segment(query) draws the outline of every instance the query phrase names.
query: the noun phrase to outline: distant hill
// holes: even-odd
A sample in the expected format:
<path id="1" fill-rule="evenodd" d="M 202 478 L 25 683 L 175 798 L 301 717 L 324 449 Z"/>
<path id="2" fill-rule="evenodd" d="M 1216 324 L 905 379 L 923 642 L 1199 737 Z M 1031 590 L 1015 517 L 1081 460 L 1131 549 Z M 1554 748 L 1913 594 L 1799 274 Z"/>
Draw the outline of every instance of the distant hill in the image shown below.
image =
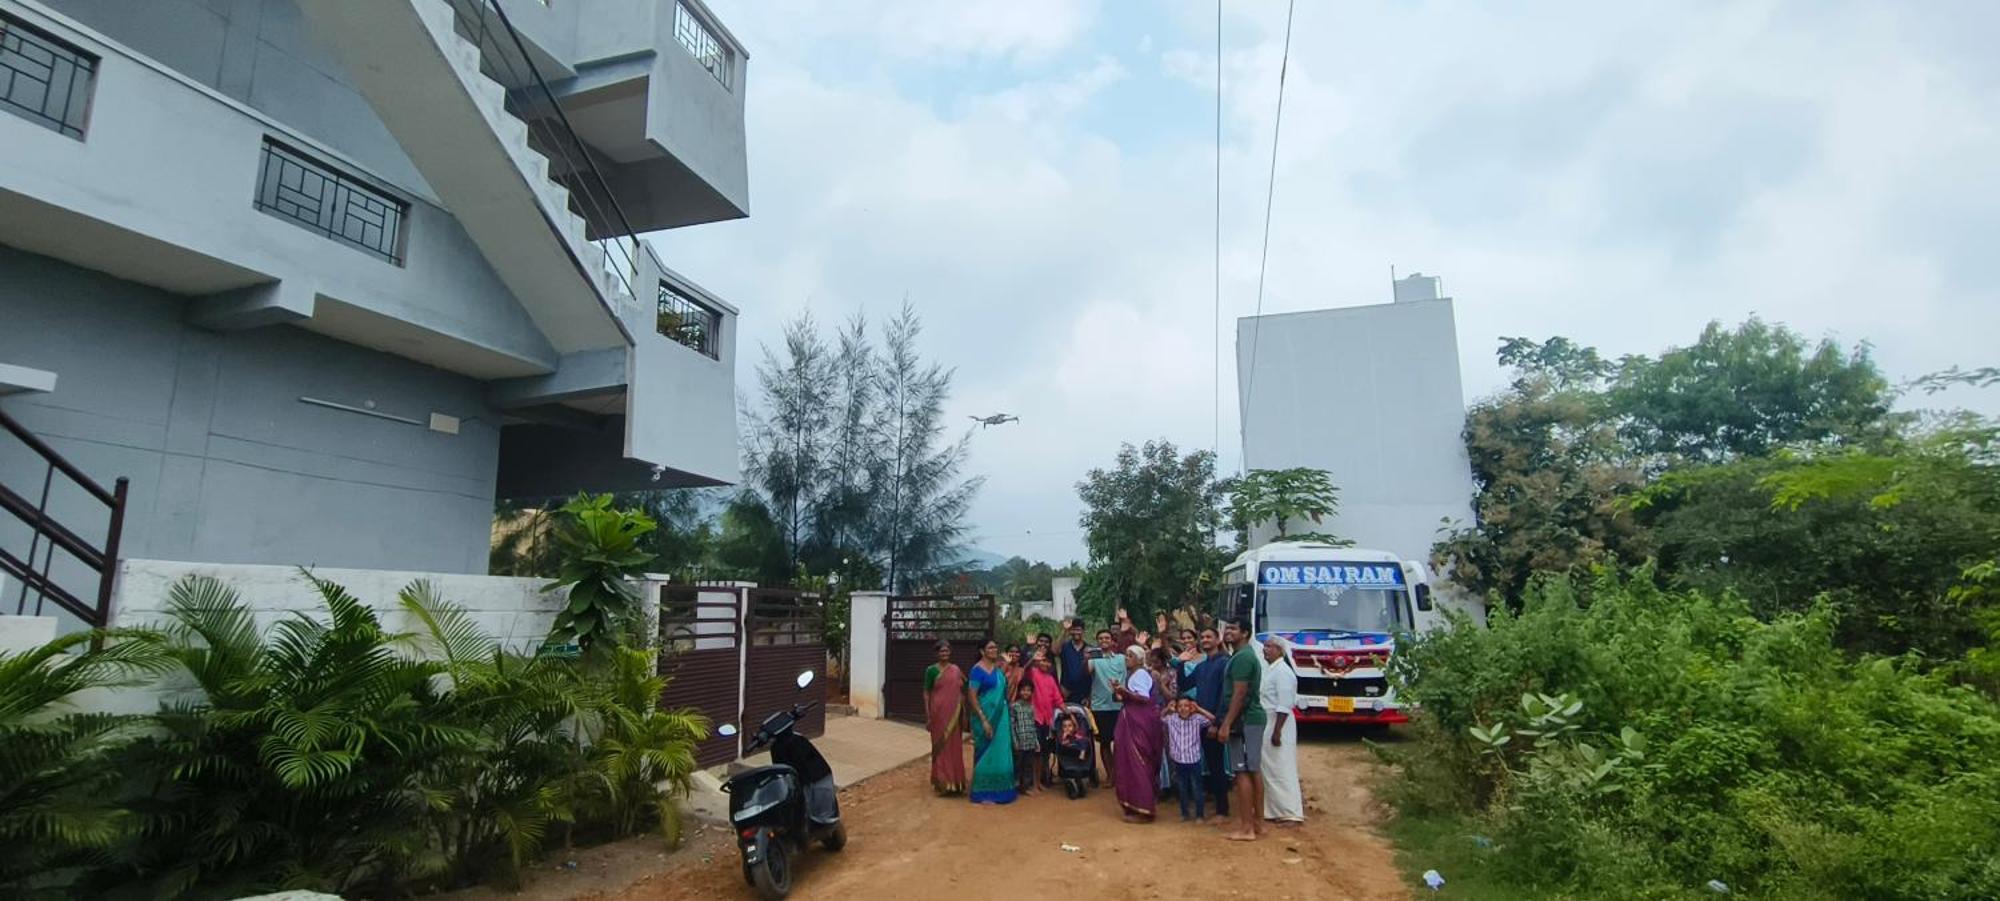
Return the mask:
<path id="1" fill-rule="evenodd" d="M 1005 562 L 1010 557 L 979 548 L 967 548 L 962 555 L 960 566 L 968 570 L 988 570 Z"/>

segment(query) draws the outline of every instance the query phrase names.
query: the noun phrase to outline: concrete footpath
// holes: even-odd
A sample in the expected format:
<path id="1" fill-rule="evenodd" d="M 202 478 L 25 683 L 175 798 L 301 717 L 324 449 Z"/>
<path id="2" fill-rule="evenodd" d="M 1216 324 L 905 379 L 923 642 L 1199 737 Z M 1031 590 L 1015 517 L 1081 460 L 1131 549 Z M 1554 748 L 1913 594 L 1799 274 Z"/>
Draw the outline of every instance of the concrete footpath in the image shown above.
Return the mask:
<path id="1" fill-rule="evenodd" d="M 927 731 L 920 726 L 828 712 L 824 735 L 811 740 L 831 765 L 836 783 L 844 789 L 876 775 L 930 755 L 930 740 Z M 726 821 L 728 799 L 719 788 L 730 770 L 727 766 L 696 772 L 694 790 L 686 803 L 688 812 L 700 819 L 718 822 Z M 744 766 L 759 766 L 770 763 L 768 751 L 742 760 Z"/>

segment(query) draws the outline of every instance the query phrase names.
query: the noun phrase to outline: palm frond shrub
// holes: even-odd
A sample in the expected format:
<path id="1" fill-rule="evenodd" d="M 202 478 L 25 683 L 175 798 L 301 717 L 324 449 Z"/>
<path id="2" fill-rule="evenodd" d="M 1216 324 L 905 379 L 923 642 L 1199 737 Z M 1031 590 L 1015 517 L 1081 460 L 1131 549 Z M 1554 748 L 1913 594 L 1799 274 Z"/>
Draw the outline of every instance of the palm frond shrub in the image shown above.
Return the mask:
<path id="1" fill-rule="evenodd" d="M 696 769 L 695 746 L 710 735 L 708 718 L 692 710 L 662 710 L 659 704 L 668 680 L 659 675 L 654 652 L 621 647 L 611 658 L 602 680 L 603 694 L 597 701 L 596 732 L 591 741 L 591 770 L 601 774 L 600 791 L 584 795 L 585 809 L 607 822 L 616 833 L 626 834 L 655 829 L 672 845 L 678 845 L 682 827 L 672 798 L 687 796 Z"/>
<path id="2" fill-rule="evenodd" d="M 78 692 L 127 684 L 166 667 L 158 646 L 142 633 L 82 633 L 68 635 L 23 653 L 0 653 L 0 897 L 60 897 L 69 881 L 135 828 L 134 817 L 112 799 L 119 776 L 110 753 L 143 725 L 143 718 L 102 713 L 69 713 L 64 707 Z"/>
<path id="3" fill-rule="evenodd" d="M 590 711 L 590 685 L 584 675 L 567 661 L 509 653 L 477 627 L 465 610 L 439 597 L 429 583 L 417 582 L 400 593 L 399 602 L 418 624 L 413 643 L 420 651 L 444 660 L 442 692 L 437 713 L 444 719 L 469 723 L 481 737 L 477 745 L 432 760 L 425 781 L 437 787 L 439 802 L 425 822 L 433 841 L 456 863 L 453 882 L 489 879 L 513 883 L 521 866 L 541 851 L 553 825 L 575 820 L 573 798 L 586 764 L 577 727 Z"/>
<path id="4" fill-rule="evenodd" d="M 194 688 L 191 696 L 170 701 L 154 718 L 158 730 L 124 749 L 128 802 L 144 823 L 141 834 L 124 847 L 116 865 L 98 873 L 98 886 L 171 897 L 199 887 L 200 894 L 297 888 L 341 893 L 434 878 L 448 870 L 447 861 L 419 827 L 440 803 L 436 789 L 423 778 L 429 761 L 475 750 L 482 737 L 456 720 L 436 715 L 440 697 L 431 680 L 446 669 L 444 663 L 405 656 L 372 610 L 340 586 L 306 573 L 330 616 L 325 622 L 301 613 L 280 621 L 263 637 L 234 590 L 210 578 L 187 578 L 170 589 L 164 645 Z"/>
<path id="5" fill-rule="evenodd" d="M 578 826 L 613 836 L 656 830 L 671 844 L 679 842 L 678 810 L 671 801 L 690 791 L 696 743 L 708 737 L 707 718 L 690 710 L 662 711 L 659 703 L 666 684 L 650 651 L 623 647 L 580 661 L 513 654 L 479 631 L 464 610 L 436 596 L 424 582 L 404 591 L 401 602 L 419 624 L 418 647 L 447 661 L 452 703 L 476 720 L 500 750 L 491 760 L 464 760 L 471 768 L 443 781 L 463 792 L 440 841 L 463 849 L 459 858 L 472 861 L 506 861 L 508 869 L 469 875 L 510 880 L 560 824 L 567 843 Z"/>
<path id="6" fill-rule="evenodd" d="M 190 577 L 171 587 L 165 625 L 151 632 L 69 637 L 24 655 L 0 657 L 0 897 L 232 897 L 293 888 L 378 897 L 487 881 L 514 884 L 523 866 L 554 844 L 581 835 L 607 838 L 656 829 L 672 842 L 679 828 L 672 797 L 688 789 L 695 746 L 709 726 L 699 714 L 658 708 L 664 684 L 649 650 L 611 645 L 575 661 L 510 652 L 426 582 L 412 583 L 397 599 L 413 630 L 393 633 L 371 608 L 340 586 L 307 573 L 324 615 L 295 614 L 263 630 L 235 590 L 213 579 Z M 59 705 L 77 691 L 157 674 L 164 701 L 150 717 L 65 713 Z"/>

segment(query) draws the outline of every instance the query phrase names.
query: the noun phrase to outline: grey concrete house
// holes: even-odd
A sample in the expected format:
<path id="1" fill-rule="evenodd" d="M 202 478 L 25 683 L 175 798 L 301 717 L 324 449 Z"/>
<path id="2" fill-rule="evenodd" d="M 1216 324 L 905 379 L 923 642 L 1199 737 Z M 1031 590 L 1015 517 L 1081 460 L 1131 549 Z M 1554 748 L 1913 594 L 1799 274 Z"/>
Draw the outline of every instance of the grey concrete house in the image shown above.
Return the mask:
<path id="1" fill-rule="evenodd" d="M 484 574 L 495 498 L 728 483 L 738 478 L 733 375 L 736 309 L 660 263 L 638 234 L 747 216 L 743 48 L 697 0 L 0 0 L 0 416 L 0 614 L 46 602 L 80 625 L 113 596 L 106 561 L 125 558 Z"/>

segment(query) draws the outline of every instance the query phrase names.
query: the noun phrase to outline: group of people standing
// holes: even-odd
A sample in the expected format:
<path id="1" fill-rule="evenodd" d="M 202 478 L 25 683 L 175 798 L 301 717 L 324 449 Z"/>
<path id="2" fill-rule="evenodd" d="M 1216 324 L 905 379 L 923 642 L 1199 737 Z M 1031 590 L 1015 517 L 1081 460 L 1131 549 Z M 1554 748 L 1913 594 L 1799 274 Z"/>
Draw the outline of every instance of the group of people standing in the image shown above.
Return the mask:
<path id="1" fill-rule="evenodd" d="M 1255 840 L 1270 822 L 1283 827 L 1302 823 L 1304 810 L 1295 751 L 1297 679 L 1284 638 L 1274 636 L 1260 644 L 1242 623 L 1215 621 L 1206 616 L 1171 635 L 1164 616 L 1154 634 L 1138 631 L 1120 609 L 1117 627 L 1099 630 L 1090 644 L 1081 618 L 1066 621 L 1063 642 L 1045 633 L 1023 647 L 1004 647 L 989 639 L 969 672 L 952 663 L 949 643 L 938 644 L 938 660 L 925 675 L 926 718 L 932 741 L 932 784 L 939 795 L 969 794 L 974 803 L 1003 804 L 1064 782 L 1071 798 L 1079 797 L 1078 774 L 1099 775 L 1085 766 L 1094 758 L 1129 822 L 1150 822 L 1165 794 L 1177 798 L 1182 820 L 1206 821 L 1211 807 L 1232 840 Z M 973 740 L 973 763 L 968 777 L 963 745 L 968 730 Z"/>

